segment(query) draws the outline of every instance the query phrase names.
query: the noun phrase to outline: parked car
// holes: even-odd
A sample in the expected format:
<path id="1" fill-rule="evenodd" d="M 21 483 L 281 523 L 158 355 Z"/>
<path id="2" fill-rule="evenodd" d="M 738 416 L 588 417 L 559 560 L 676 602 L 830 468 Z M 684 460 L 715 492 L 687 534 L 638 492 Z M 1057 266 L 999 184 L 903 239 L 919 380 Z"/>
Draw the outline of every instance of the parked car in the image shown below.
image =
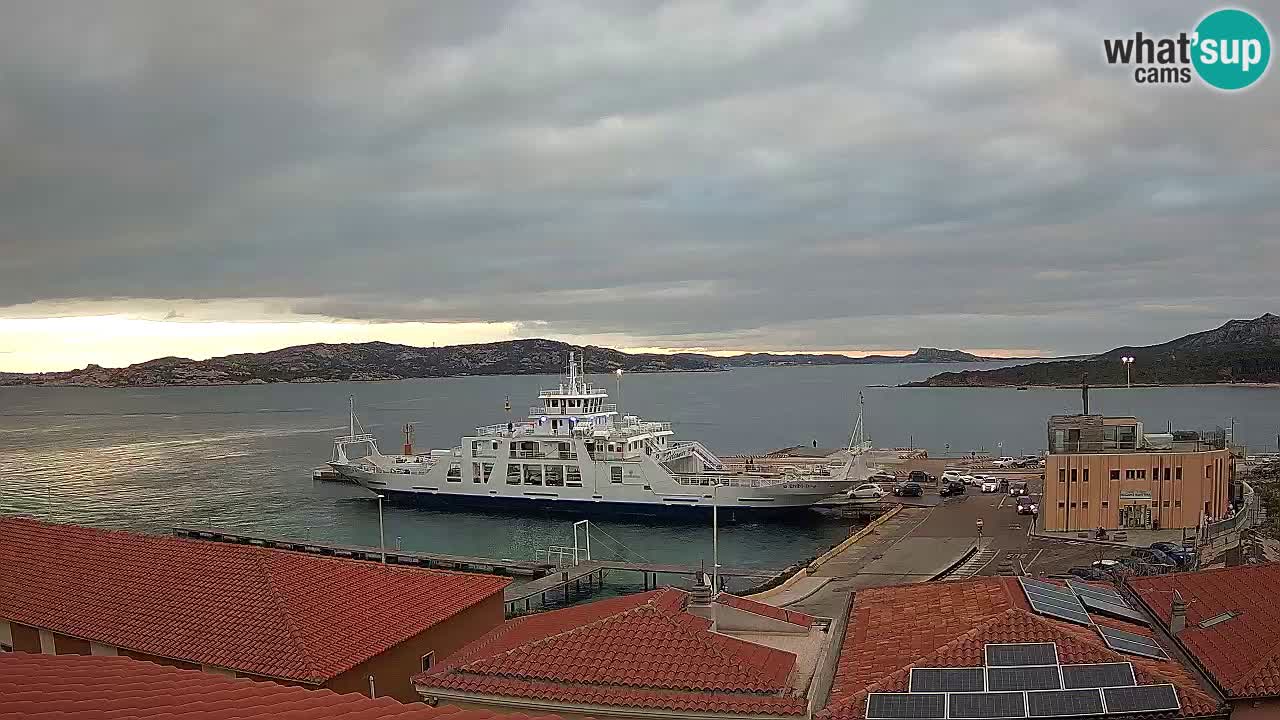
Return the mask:
<path id="1" fill-rule="evenodd" d="M 1195 556 L 1193 552 L 1182 546 L 1171 542 L 1157 542 L 1150 545 L 1150 549 L 1162 551 L 1171 558 L 1182 569 L 1187 569 L 1191 567 L 1195 564 Z"/>
<path id="2" fill-rule="evenodd" d="M 1102 570 L 1091 567 L 1072 567 L 1066 572 L 1069 574 L 1084 580 L 1097 581 L 1105 581 L 1110 579 L 1108 573 Z"/>
<path id="3" fill-rule="evenodd" d="M 913 470 L 908 475 L 907 481 L 924 484 L 934 482 L 936 478 L 928 473 L 920 470 Z"/>
<path id="4" fill-rule="evenodd" d="M 958 481 L 967 486 L 975 486 L 980 483 L 976 475 L 964 474 L 959 477 Z"/>
<path id="5" fill-rule="evenodd" d="M 1007 469 L 1017 467 L 1018 459 L 1008 456 L 1002 456 L 993 461 L 995 467 Z"/>
<path id="6" fill-rule="evenodd" d="M 963 476 L 963 473 L 957 470 L 945 470 L 941 477 L 941 481 L 960 481 Z"/>
<path id="7" fill-rule="evenodd" d="M 940 484 L 939 494 L 942 496 L 960 495 L 965 493 L 966 489 L 966 484 L 962 481 L 945 481 Z"/>
<path id="8" fill-rule="evenodd" d="M 1177 568 L 1178 564 L 1175 560 L 1161 550 L 1148 548 L 1136 548 L 1131 553 L 1131 557 L 1140 562 L 1150 565 L 1160 565 L 1167 566 L 1171 568 Z"/>
<path id="9" fill-rule="evenodd" d="M 1028 483 L 1025 481 L 1018 481 L 1010 484 L 1008 491 L 1010 495 L 1015 497 L 1028 495 L 1029 493 Z"/>
<path id="10" fill-rule="evenodd" d="M 1017 514 L 1021 515 L 1026 514 L 1034 514 L 1038 513 L 1038 503 L 1028 495 L 1023 495 L 1018 497 L 1016 505 Z"/>
<path id="11" fill-rule="evenodd" d="M 999 490 L 999 480 L 988 478 L 983 481 L 981 488 L 981 493 L 997 493 Z"/>
<path id="12" fill-rule="evenodd" d="M 1015 467 L 1022 468 L 1035 468 L 1043 466 L 1043 459 L 1038 456 L 1032 455 L 1027 455 L 1020 458 L 1016 461 Z"/>
<path id="13" fill-rule="evenodd" d="M 893 489 L 893 495 L 905 497 L 919 497 L 923 495 L 923 488 L 919 483 L 909 481 L 896 484 Z"/>
<path id="14" fill-rule="evenodd" d="M 877 499 L 885 495 L 885 493 L 881 486 L 875 483 L 865 483 L 849 491 L 849 496 L 854 499 Z"/>
<path id="15" fill-rule="evenodd" d="M 998 492 L 1009 492 L 1010 481 L 1006 478 L 1000 478 L 998 481 Z"/>
<path id="16" fill-rule="evenodd" d="M 893 483 L 897 481 L 896 475 L 883 471 L 878 471 L 871 475 L 868 479 L 870 482 L 881 483 Z"/>
<path id="17" fill-rule="evenodd" d="M 1125 566 L 1120 560 L 1106 559 L 1101 559 L 1093 562 L 1091 565 L 1093 569 L 1105 572 L 1114 572 Z"/>

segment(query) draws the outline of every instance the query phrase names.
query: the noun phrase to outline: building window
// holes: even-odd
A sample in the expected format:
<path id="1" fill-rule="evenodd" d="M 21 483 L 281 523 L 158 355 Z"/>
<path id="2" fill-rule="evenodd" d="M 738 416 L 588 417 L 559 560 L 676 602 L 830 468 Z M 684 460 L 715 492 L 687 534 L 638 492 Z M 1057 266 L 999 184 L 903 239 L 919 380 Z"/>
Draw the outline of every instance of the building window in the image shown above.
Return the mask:
<path id="1" fill-rule="evenodd" d="M 1066 478 L 1066 468 L 1059 468 L 1059 482 L 1065 482 Z"/>
<path id="2" fill-rule="evenodd" d="M 1058 506 L 1059 508 L 1063 508 L 1065 507 L 1065 503 L 1061 501 L 1058 502 Z"/>
<path id="3" fill-rule="evenodd" d="M 1174 478 L 1177 480 L 1182 480 L 1182 466 L 1178 466 L 1174 468 Z"/>
<path id="4" fill-rule="evenodd" d="M 1140 469 L 1136 470 L 1138 480 L 1139 479 L 1146 479 L 1146 474 L 1145 469 Z"/>
<path id="5" fill-rule="evenodd" d="M 1125 480 L 1131 480 L 1136 478 L 1136 471 L 1132 469 L 1125 469 Z"/>
<path id="6" fill-rule="evenodd" d="M 1177 508 L 1181 508 L 1182 505 L 1180 500 L 1175 500 L 1174 503 L 1174 507 Z"/>
<path id="7" fill-rule="evenodd" d="M 1078 469 L 1074 468 L 1070 469 L 1071 478 L 1071 482 L 1076 483 L 1078 480 Z"/>
<path id="8" fill-rule="evenodd" d="M 1168 482 L 1171 478 L 1171 468 L 1167 467 L 1164 470 L 1164 480 Z"/>
<path id="9" fill-rule="evenodd" d="M 618 484 L 623 482 L 623 470 L 621 466 L 613 466 L 611 469 L 611 483 Z"/>
<path id="10" fill-rule="evenodd" d="M 1104 500 L 1103 502 L 1102 500 L 1102 508 L 1105 509 L 1109 508 L 1109 501 Z"/>
<path id="11" fill-rule="evenodd" d="M 1110 480 L 1120 480 L 1120 469 L 1111 469 L 1110 472 Z"/>
<path id="12" fill-rule="evenodd" d="M 1164 500 L 1163 503 L 1163 507 L 1167 508 L 1170 507 L 1170 501 L 1168 500 Z"/>
<path id="13" fill-rule="evenodd" d="M 1212 479 L 1212 465 L 1207 465 L 1205 469 L 1205 479 Z"/>
<path id="14" fill-rule="evenodd" d="M 424 672 L 430 670 L 434 663 L 434 652 L 429 652 L 421 656 L 421 671 Z"/>
<path id="15" fill-rule="evenodd" d="M 1088 509 L 1089 505 L 1089 501 L 1085 501 L 1081 502 L 1081 509 Z"/>
<path id="16" fill-rule="evenodd" d="M 1082 471 L 1082 481 L 1086 483 L 1089 481 L 1089 469 L 1085 467 Z"/>
<path id="17" fill-rule="evenodd" d="M 1076 502 L 1072 502 L 1070 505 L 1073 509 L 1077 507 L 1077 503 Z"/>

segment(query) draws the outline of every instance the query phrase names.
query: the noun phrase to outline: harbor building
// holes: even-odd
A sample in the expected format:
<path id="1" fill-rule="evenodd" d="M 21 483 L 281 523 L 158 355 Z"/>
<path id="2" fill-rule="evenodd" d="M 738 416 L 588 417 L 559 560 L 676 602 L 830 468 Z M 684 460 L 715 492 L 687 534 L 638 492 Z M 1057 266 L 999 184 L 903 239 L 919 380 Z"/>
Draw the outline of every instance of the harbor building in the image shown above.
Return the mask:
<path id="1" fill-rule="evenodd" d="M 721 592 L 713 599 L 710 587 L 701 584 L 691 592 L 669 587 L 515 619 L 459 651 L 439 666 L 414 678 L 418 691 L 428 703 L 454 704 L 460 707 L 528 713 L 550 712 L 574 720 L 590 718 L 804 718 L 810 713 L 810 687 L 834 667 L 836 647 L 828 621 Z"/>
<path id="2" fill-rule="evenodd" d="M 505 577 L 406 567 L 281 550 L 47 523 L 21 517 L 0 517 L 0 651 L 65 655 L 120 656 L 215 674 L 411 701 L 418 699 L 410 678 L 503 622 Z"/>
<path id="3" fill-rule="evenodd" d="M 1137 418 L 1085 414 L 1051 416 L 1047 425 L 1049 450 L 1045 463 L 1045 489 L 1039 512 L 1040 529 L 1052 531 L 1072 531 L 1104 529 L 1169 529 L 1201 527 L 1207 520 L 1225 518 L 1230 510 L 1233 475 L 1231 452 L 1222 437 L 1202 438 L 1194 433 L 1145 433 L 1143 423 Z"/>

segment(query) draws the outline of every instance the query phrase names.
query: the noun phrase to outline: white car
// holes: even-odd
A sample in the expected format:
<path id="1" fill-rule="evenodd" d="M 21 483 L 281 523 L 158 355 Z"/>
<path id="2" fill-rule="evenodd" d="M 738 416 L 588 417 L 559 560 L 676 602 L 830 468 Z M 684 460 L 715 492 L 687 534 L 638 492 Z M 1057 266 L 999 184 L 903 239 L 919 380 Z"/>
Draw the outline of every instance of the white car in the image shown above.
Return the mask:
<path id="1" fill-rule="evenodd" d="M 998 480 L 987 478 L 982 481 L 981 490 L 982 493 L 995 493 L 999 491 L 999 485 Z"/>
<path id="2" fill-rule="evenodd" d="M 993 461 L 994 466 L 998 468 L 1003 468 L 1007 469 L 1016 467 L 1019 461 L 1015 458 L 1007 456 L 1002 456 Z"/>
<path id="3" fill-rule="evenodd" d="M 877 499 L 884 496 L 886 493 L 880 486 L 874 483 L 866 483 L 849 491 L 849 496 L 854 499 Z"/>
<path id="4" fill-rule="evenodd" d="M 941 480 L 944 482 L 952 481 L 957 482 L 962 482 L 963 475 L 960 471 L 952 470 L 946 470 L 942 475 Z"/>

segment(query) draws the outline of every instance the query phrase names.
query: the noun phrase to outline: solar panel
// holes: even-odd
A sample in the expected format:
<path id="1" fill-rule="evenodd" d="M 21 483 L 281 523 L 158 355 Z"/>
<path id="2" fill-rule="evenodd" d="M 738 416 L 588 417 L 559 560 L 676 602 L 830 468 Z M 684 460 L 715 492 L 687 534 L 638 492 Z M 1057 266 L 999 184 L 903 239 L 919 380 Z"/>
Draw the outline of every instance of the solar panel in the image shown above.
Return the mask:
<path id="1" fill-rule="evenodd" d="M 1075 595 L 1069 587 L 1054 584 L 1032 579 L 1024 578 L 1019 578 L 1025 592 L 1033 591 L 1047 595 L 1057 595 L 1068 601 L 1075 601 Z"/>
<path id="2" fill-rule="evenodd" d="M 1051 643 L 991 643 L 985 645 L 985 664 L 989 667 L 1010 666 L 1055 665 L 1058 663 L 1056 644 Z"/>
<path id="3" fill-rule="evenodd" d="M 1057 665 L 1046 666 L 1019 666 L 987 668 L 987 689 L 994 692 L 999 691 L 1053 690 L 1063 688 Z"/>
<path id="4" fill-rule="evenodd" d="M 1109 648 L 1121 652 L 1159 659 L 1168 659 L 1168 655 L 1153 639 L 1140 635 L 1104 626 L 1098 626 L 1098 631 Z"/>
<path id="5" fill-rule="evenodd" d="M 1043 615 L 1090 627 L 1093 623 L 1083 605 L 1077 609 L 1065 608 L 1036 601 L 1032 601 L 1030 605 L 1034 611 Z"/>
<path id="6" fill-rule="evenodd" d="M 1132 686 L 1136 684 L 1132 663 L 1124 662 L 1119 663 L 1110 663 L 1063 665 L 1061 668 L 1064 687 L 1068 689 L 1115 687 L 1124 686 Z"/>
<path id="7" fill-rule="evenodd" d="M 1128 606 L 1127 602 L 1119 592 L 1113 589 L 1101 586 L 1085 584 L 1079 581 L 1071 580 L 1067 580 L 1068 587 L 1076 594 L 1082 596 L 1089 595 L 1105 601 Z"/>
<path id="8" fill-rule="evenodd" d="M 1120 605 L 1088 595 L 1081 595 L 1081 601 L 1086 608 L 1107 616 L 1138 623 L 1144 625 L 1148 622 L 1145 616 L 1125 605 Z"/>
<path id="9" fill-rule="evenodd" d="M 868 697 L 866 716 L 870 720 L 946 720 L 946 694 L 870 693 Z"/>
<path id="10" fill-rule="evenodd" d="M 911 671 L 909 691 L 913 693 L 924 692 L 981 692 L 985 690 L 985 669 L 981 667 L 972 667 L 968 668 L 913 668 Z"/>
<path id="11" fill-rule="evenodd" d="M 977 719 L 988 720 L 1026 717 L 1025 694 L 1020 692 L 1003 692 L 997 693 L 985 692 L 983 693 L 954 693 L 948 695 L 948 717 L 956 720 L 967 719 Z"/>
<path id="12" fill-rule="evenodd" d="M 1069 717 L 1073 718 L 1103 714 L 1104 710 L 1101 691 L 1097 689 L 1072 689 L 1068 690 L 1026 692 L 1028 717 L 1037 718 Z"/>
<path id="13" fill-rule="evenodd" d="M 1180 709 L 1180 704 L 1173 684 L 1113 688 L 1106 688 L 1102 690 L 1108 714 L 1115 714 L 1133 712 L 1150 712 Z"/>

